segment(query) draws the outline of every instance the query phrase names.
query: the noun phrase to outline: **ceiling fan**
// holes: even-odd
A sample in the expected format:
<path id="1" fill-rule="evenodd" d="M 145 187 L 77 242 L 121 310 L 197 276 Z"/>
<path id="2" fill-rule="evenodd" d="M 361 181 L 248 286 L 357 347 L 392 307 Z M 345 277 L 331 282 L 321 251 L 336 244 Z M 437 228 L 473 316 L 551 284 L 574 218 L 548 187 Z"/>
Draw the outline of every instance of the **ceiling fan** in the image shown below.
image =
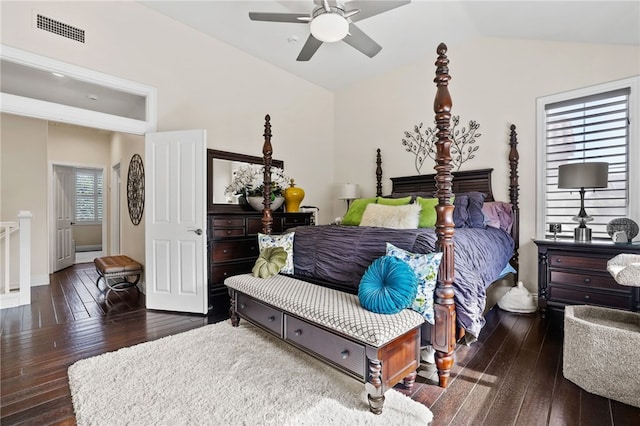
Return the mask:
<path id="1" fill-rule="evenodd" d="M 290 13 L 273 13 L 249 12 L 250 20 L 261 21 L 310 24 L 310 34 L 297 58 L 297 61 L 309 61 L 323 42 L 336 42 L 342 40 L 348 44 L 371 58 L 383 48 L 357 27 L 354 22 L 362 20 L 410 3 L 410 0 L 398 0 L 378 1 L 354 0 L 347 2 L 340 0 L 314 0 L 316 6 L 310 14 Z"/>

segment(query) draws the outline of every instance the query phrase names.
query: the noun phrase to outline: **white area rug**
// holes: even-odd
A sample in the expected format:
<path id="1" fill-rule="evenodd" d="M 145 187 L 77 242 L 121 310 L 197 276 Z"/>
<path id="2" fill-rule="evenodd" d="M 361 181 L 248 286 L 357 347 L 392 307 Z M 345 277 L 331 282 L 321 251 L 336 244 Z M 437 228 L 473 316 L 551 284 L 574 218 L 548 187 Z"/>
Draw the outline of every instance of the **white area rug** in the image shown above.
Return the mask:
<path id="1" fill-rule="evenodd" d="M 243 321 L 239 328 L 233 328 L 228 320 L 176 335 L 130 347 L 77 362 L 68 371 L 71 392 L 78 425 L 331 425 L 428 425 L 433 414 L 423 405 L 394 390 L 386 391 L 383 414 L 375 415 L 369 411 L 364 385 Z"/>

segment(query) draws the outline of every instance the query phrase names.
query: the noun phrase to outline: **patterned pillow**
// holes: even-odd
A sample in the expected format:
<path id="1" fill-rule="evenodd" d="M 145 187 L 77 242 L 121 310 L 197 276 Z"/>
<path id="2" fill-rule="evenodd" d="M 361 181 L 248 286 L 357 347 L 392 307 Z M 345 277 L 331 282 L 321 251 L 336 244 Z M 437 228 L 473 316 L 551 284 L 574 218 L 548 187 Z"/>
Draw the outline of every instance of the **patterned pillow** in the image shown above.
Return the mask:
<path id="1" fill-rule="evenodd" d="M 382 256 L 374 261 L 367 269 L 360 282 L 358 293 L 360 304 L 366 309 L 373 312 L 383 314 L 395 314 L 409 307 L 415 299 L 417 288 L 417 277 L 411 267 L 403 261 L 394 257 Z"/>
<path id="2" fill-rule="evenodd" d="M 261 251 L 252 269 L 252 273 L 254 277 L 267 278 L 271 277 L 279 273 L 281 269 L 285 266 L 288 255 L 282 247 L 269 247 L 262 250 Z"/>
<path id="3" fill-rule="evenodd" d="M 437 276 L 442 256 L 441 252 L 436 253 L 420 254 L 412 253 L 399 248 L 390 243 L 386 243 L 386 254 L 404 261 L 412 268 L 418 280 L 417 293 L 414 301 L 410 308 L 422 314 L 429 323 L 434 324 L 433 299 Z"/>
<path id="4" fill-rule="evenodd" d="M 284 267 L 279 271 L 288 274 L 293 274 L 294 272 L 293 254 L 294 232 L 290 232 L 282 235 L 270 235 L 259 233 L 258 236 L 259 250 L 262 252 L 265 248 L 274 247 L 282 247 L 288 255 Z"/>

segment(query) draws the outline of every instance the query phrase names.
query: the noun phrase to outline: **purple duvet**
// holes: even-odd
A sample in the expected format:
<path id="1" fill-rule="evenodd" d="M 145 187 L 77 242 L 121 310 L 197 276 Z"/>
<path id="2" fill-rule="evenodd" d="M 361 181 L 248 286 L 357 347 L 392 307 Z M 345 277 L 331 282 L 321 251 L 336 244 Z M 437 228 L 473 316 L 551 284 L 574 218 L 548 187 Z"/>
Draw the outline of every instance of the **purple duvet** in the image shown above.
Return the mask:
<path id="1" fill-rule="evenodd" d="M 368 266 L 377 258 L 385 255 L 387 242 L 406 250 L 417 253 L 427 253 L 435 251 L 436 236 L 433 228 L 409 229 L 398 230 L 389 228 L 326 225 L 294 228 L 294 264 L 295 276 L 341 290 L 356 294 L 360 280 Z M 477 337 L 485 321 L 482 315 L 485 305 L 486 287 L 498 278 L 513 254 L 514 243 L 510 235 L 499 229 L 488 227 L 486 229 L 472 228 L 460 228 L 455 230 L 454 239 L 455 274 L 454 288 L 458 324 L 474 337 Z"/>

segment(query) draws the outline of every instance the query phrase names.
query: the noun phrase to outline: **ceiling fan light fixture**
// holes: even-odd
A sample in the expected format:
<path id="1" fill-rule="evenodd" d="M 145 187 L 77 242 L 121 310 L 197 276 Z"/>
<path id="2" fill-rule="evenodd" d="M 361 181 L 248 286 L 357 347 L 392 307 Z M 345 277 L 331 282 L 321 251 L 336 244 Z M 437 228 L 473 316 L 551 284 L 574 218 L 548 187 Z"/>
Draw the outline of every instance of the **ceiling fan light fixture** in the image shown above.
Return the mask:
<path id="1" fill-rule="evenodd" d="M 318 16 L 317 16 L 311 21 L 310 28 L 311 33 L 317 40 L 324 42 L 336 42 L 341 40 L 348 34 L 349 24 L 344 17 L 336 13 L 324 13 Z"/>

